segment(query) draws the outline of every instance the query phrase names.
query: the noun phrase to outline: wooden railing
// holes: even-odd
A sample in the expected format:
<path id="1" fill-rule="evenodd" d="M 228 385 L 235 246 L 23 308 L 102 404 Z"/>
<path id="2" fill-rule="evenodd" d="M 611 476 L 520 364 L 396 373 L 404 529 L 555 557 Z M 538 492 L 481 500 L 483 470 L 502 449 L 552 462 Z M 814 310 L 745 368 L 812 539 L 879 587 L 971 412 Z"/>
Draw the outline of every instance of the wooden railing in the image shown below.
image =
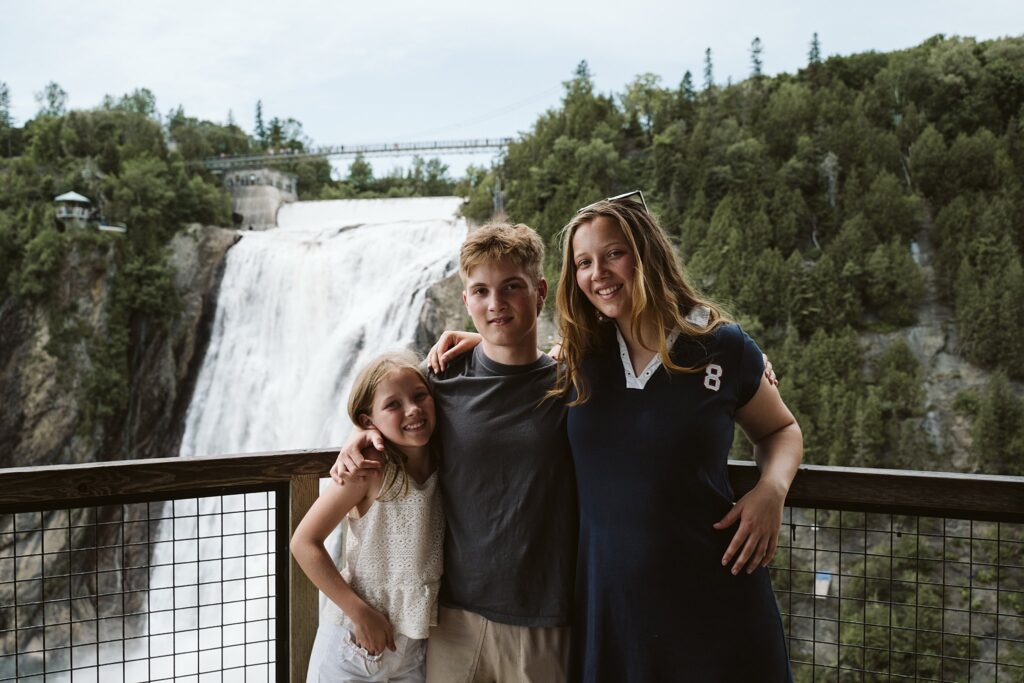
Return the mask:
<path id="1" fill-rule="evenodd" d="M 276 632 L 274 636 L 276 680 L 304 681 L 308 656 L 317 627 L 318 593 L 290 558 L 288 543 L 292 531 L 318 494 L 319 479 L 326 476 L 336 457 L 336 449 L 209 457 L 156 459 L 0 470 L 0 516 L 37 512 L 230 495 L 260 491 L 275 492 Z M 1024 477 L 1013 477 L 803 466 L 795 479 L 787 501 L 789 507 L 920 516 L 1024 524 Z M 730 462 L 730 474 L 738 497 L 755 485 L 758 474 L 752 463 Z M 1 657 L 17 653 L 0 652 Z"/>

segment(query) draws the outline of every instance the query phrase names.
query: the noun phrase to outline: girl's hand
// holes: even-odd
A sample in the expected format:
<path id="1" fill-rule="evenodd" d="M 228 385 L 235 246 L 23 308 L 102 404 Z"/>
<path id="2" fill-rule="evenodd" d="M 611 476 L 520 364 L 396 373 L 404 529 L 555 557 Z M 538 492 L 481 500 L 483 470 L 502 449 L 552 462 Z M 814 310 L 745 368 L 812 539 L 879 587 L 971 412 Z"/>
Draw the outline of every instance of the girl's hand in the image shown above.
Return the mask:
<path id="1" fill-rule="evenodd" d="M 722 558 L 722 565 L 726 567 L 735 556 L 737 558 L 730 572 L 735 575 L 745 568 L 748 574 L 752 572 L 759 566 L 768 566 L 776 553 L 785 499 L 785 492 L 764 481 L 760 482 L 737 502 L 726 516 L 712 526 L 716 529 L 724 531 L 740 521 L 731 542 Z"/>
<path id="2" fill-rule="evenodd" d="M 449 361 L 474 348 L 482 341 L 482 336 L 476 333 L 460 331 L 445 331 L 428 353 L 427 360 L 428 365 L 437 375 L 444 371 Z"/>
<path id="3" fill-rule="evenodd" d="M 375 656 L 381 654 L 385 648 L 396 651 L 393 628 L 386 616 L 366 604 L 362 609 L 352 616 L 356 644 L 364 649 L 371 655 Z"/>

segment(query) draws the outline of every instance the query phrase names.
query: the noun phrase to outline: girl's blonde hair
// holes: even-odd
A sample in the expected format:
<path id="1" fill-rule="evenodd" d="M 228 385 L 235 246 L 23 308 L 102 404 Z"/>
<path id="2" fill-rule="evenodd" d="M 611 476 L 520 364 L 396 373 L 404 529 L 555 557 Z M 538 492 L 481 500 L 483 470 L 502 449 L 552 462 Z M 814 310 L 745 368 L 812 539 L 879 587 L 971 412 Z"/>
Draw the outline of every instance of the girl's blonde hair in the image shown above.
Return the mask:
<path id="1" fill-rule="evenodd" d="M 654 216 L 641 204 L 626 200 L 603 200 L 581 209 L 561 231 L 563 264 L 556 291 L 556 310 L 562 342 L 560 358 L 564 367 L 550 395 L 566 396 L 571 386 L 578 396 L 570 405 L 580 405 L 589 399 L 589 391 L 580 374 L 582 359 L 597 348 L 608 323 L 597 311 L 577 284 L 573 240 L 576 230 L 603 216 L 619 226 L 634 257 L 635 266 L 632 293 L 631 328 L 636 340 L 647 347 L 647 341 L 643 337 L 643 323 L 647 321 L 657 332 L 656 346 L 659 358 L 668 371 L 695 372 L 702 368 L 681 366 L 672 361 L 667 344 L 668 332 L 677 327 L 685 337 L 698 338 L 731 321 L 720 307 L 697 292 L 685 277 L 674 250 Z M 706 307 L 709 311 L 707 324 L 702 326 L 691 322 L 685 317 L 694 307 Z"/>
<path id="2" fill-rule="evenodd" d="M 382 354 L 367 363 L 358 374 L 353 384 L 348 401 L 348 414 L 355 427 L 363 427 L 359 420 L 361 415 L 371 416 L 374 398 L 381 383 L 393 372 L 407 370 L 415 373 L 429 390 L 429 383 L 420 368 L 420 361 L 416 354 L 410 351 L 395 351 Z M 404 496 L 408 492 L 409 478 L 404 455 L 385 438 L 382 456 L 385 464 L 383 469 L 381 486 L 378 500 L 390 500 Z M 430 458 L 435 458 L 434 438 L 431 438 Z"/>

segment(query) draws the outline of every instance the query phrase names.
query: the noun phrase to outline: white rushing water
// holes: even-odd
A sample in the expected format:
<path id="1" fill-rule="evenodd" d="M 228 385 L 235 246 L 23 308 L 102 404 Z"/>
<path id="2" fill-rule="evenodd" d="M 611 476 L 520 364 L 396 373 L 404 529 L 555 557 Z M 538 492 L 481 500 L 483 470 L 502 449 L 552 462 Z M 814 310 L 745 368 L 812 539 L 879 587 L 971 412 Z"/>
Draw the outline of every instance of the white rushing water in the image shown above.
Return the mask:
<path id="1" fill-rule="evenodd" d="M 463 221 L 454 218 L 460 199 L 447 198 L 348 200 L 296 203 L 281 208 L 278 230 L 247 234 L 230 252 L 219 295 L 213 332 L 188 412 L 180 455 L 190 456 L 320 447 L 339 444 L 349 429 L 343 405 L 354 371 L 383 348 L 411 341 L 422 306 L 425 288 L 445 275 L 467 230 Z"/>
<path id="2" fill-rule="evenodd" d="M 299 202 L 280 209 L 278 230 L 247 233 L 228 253 L 210 340 L 187 415 L 181 457 L 323 447 L 341 444 L 350 428 L 344 404 L 356 370 L 381 351 L 411 342 L 427 288 L 451 272 L 467 227 L 456 215 L 460 198 L 438 198 Z M 123 680 L 206 680 L 273 680 L 273 618 L 273 507 L 264 493 L 174 502 L 174 521 L 162 522 L 153 550 L 147 635 L 126 646 Z"/>

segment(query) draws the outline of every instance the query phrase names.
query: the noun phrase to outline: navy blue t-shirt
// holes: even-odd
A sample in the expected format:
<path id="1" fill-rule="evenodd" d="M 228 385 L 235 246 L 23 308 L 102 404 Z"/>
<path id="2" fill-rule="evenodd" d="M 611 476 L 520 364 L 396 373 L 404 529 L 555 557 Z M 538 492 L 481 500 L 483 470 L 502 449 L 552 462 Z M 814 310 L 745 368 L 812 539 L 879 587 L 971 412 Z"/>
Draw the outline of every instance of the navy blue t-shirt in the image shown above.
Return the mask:
<path id="1" fill-rule="evenodd" d="M 713 683 L 745 680 L 769 683 L 791 680 L 781 621 L 766 568 L 734 577 L 720 560 L 736 528 L 720 531 L 711 527 L 729 511 L 735 500 L 728 476 L 727 460 L 733 439 L 735 413 L 757 393 L 764 367 L 760 349 L 736 324 L 728 324 L 703 337 L 677 340 L 670 354 L 678 365 L 701 368 L 693 373 L 670 372 L 660 366 L 649 376 L 643 389 L 627 388 L 623 360 L 612 330 L 602 349 L 586 360 L 582 372 L 591 394 L 587 403 L 569 409 L 568 433 L 576 470 L 580 511 L 580 532 L 573 628 L 573 678 L 579 681 L 616 683 L 689 680 Z"/>

